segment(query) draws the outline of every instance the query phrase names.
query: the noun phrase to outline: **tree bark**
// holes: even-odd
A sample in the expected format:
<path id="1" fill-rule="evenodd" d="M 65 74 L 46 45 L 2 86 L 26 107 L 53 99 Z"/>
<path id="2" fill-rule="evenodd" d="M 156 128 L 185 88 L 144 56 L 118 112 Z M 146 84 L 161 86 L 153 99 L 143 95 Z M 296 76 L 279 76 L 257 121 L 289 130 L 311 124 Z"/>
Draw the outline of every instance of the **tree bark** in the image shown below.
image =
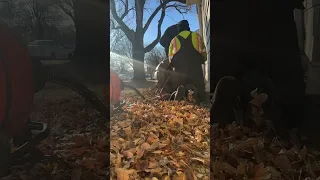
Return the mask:
<path id="1" fill-rule="evenodd" d="M 76 41 L 75 60 L 85 62 L 92 64 L 93 63 L 106 63 L 108 59 L 109 53 L 108 51 L 109 47 L 108 43 L 109 29 L 108 19 L 109 15 L 107 11 L 108 9 L 107 1 L 97 0 L 76 0 L 75 5 L 75 15 L 76 37 Z"/>
<path id="2" fill-rule="evenodd" d="M 132 57 L 133 61 L 134 77 L 133 80 L 138 81 L 144 81 L 146 80 L 144 66 L 144 58 L 145 54 L 144 51 L 144 47 L 140 45 L 136 44 L 132 44 L 132 49 L 133 53 Z"/>

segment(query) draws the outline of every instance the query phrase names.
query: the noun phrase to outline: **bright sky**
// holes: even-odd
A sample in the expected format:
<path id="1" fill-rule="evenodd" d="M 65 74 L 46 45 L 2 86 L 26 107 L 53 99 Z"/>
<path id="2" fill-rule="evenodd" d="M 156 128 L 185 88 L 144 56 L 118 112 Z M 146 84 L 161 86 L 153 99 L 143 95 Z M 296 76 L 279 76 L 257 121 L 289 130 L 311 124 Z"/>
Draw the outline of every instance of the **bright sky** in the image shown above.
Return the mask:
<path id="1" fill-rule="evenodd" d="M 187 14 L 181 14 L 176 10 L 172 8 L 168 9 L 165 17 L 162 24 L 161 32 L 162 36 L 163 34 L 168 27 L 174 24 L 176 24 L 180 21 L 185 19 L 189 21 L 189 23 L 191 31 L 195 31 L 199 29 L 198 17 L 197 14 L 195 6 L 191 9 L 193 10 Z M 161 10 L 156 16 L 150 25 L 149 28 L 145 34 L 145 38 L 144 41 L 145 43 L 153 41 L 157 35 L 157 30 L 158 22 L 160 18 L 161 14 Z M 152 11 L 160 4 L 155 0 L 150 0 L 148 1 L 147 2 L 146 7 L 150 8 Z M 145 17 L 148 18 L 151 14 L 152 12 L 145 12 Z"/>
<path id="2" fill-rule="evenodd" d="M 191 31 L 195 31 L 199 29 L 198 17 L 197 14 L 196 10 L 196 6 L 192 6 L 192 11 L 187 14 L 180 14 L 176 9 L 172 8 L 167 9 L 165 18 L 164 18 L 161 29 L 161 35 L 164 35 L 163 34 L 168 27 L 174 24 L 176 24 L 180 21 L 184 19 L 188 20 L 189 22 L 190 27 Z M 149 44 L 151 42 L 156 38 L 157 34 L 157 30 L 158 22 L 160 18 L 161 14 L 161 10 L 160 10 L 153 20 L 144 36 L 144 42 Z M 144 24 L 159 4 L 158 0 L 147 0 L 145 6 L 146 10 L 144 12 Z M 132 13 L 127 16 L 130 21 L 126 22 L 129 27 L 134 27 L 135 25 L 135 21 L 132 21 Z M 129 0 L 129 9 L 133 4 L 134 0 Z M 159 43 L 158 46 L 162 47 Z"/>

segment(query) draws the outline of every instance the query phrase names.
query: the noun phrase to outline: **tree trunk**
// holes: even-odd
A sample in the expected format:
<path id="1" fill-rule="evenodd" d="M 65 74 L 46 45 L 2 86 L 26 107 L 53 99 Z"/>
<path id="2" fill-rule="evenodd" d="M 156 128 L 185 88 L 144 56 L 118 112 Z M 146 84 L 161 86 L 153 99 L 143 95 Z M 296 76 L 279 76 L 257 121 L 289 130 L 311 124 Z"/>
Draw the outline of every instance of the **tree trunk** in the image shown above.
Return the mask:
<path id="1" fill-rule="evenodd" d="M 109 49 L 108 40 L 109 33 L 108 14 L 108 5 L 105 3 L 108 1 L 96 0 L 76 0 L 75 5 L 75 15 L 76 37 L 76 41 L 75 60 L 85 62 L 92 64 L 93 63 L 106 63 L 108 59 L 109 54 L 108 49 Z"/>
<path id="2" fill-rule="evenodd" d="M 39 22 L 37 24 L 37 38 L 38 40 L 42 40 L 44 37 L 44 29 L 43 25 Z"/>
<path id="3" fill-rule="evenodd" d="M 134 77 L 133 80 L 140 81 L 144 81 L 146 80 L 144 66 L 144 51 L 143 46 L 139 46 L 139 45 L 132 44 L 132 49 L 133 53 L 132 57 L 133 61 Z"/>

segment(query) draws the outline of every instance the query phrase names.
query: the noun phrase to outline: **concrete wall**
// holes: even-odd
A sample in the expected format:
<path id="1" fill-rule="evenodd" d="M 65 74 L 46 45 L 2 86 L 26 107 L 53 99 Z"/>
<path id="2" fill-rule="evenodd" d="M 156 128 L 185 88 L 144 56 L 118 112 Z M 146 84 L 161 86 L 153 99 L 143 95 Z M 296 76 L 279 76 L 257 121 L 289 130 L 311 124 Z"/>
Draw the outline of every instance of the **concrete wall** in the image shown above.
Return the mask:
<path id="1" fill-rule="evenodd" d="M 208 81 L 210 81 L 210 1 L 208 0 L 203 0 L 201 5 L 202 11 L 202 19 L 201 17 L 202 23 L 202 35 L 207 51 L 207 57 L 208 59 L 205 65 L 205 79 Z"/>
<path id="2" fill-rule="evenodd" d="M 319 49 L 320 44 L 320 0 L 305 0 L 305 6 L 306 8 L 304 12 L 305 34 L 304 51 L 305 49 L 306 54 L 312 63 L 320 64 L 320 47 Z M 299 23 L 299 20 L 295 22 Z"/>
<path id="3" fill-rule="evenodd" d="M 207 82 L 207 86 L 210 86 L 209 81 L 210 83 L 210 1 L 208 0 L 188 0 L 186 1 L 187 5 L 192 5 L 196 4 L 197 6 L 197 11 L 199 23 L 199 33 L 202 37 L 204 41 L 205 47 L 206 45 L 207 55 L 207 61 L 205 65 L 204 66 L 204 75 Z"/>

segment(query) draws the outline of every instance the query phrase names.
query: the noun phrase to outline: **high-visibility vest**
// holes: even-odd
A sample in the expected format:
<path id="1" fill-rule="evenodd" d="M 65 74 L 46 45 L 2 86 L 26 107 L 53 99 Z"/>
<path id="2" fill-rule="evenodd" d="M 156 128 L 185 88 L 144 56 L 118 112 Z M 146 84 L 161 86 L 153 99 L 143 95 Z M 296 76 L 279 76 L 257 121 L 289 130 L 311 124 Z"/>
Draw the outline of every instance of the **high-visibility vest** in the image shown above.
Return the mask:
<path id="1" fill-rule="evenodd" d="M 207 56 L 206 49 L 204 45 L 203 41 L 201 37 L 198 33 L 187 31 L 183 31 L 177 36 L 181 35 L 180 36 L 186 39 L 190 34 L 191 33 L 192 38 L 192 42 L 193 46 L 200 54 L 204 56 L 206 62 L 207 58 Z M 173 57 L 179 50 L 181 46 L 181 45 L 179 40 L 176 35 L 171 41 L 169 48 L 169 52 L 168 56 L 169 58 L 169 62 L 171 62 L 171 60 Z"/>

